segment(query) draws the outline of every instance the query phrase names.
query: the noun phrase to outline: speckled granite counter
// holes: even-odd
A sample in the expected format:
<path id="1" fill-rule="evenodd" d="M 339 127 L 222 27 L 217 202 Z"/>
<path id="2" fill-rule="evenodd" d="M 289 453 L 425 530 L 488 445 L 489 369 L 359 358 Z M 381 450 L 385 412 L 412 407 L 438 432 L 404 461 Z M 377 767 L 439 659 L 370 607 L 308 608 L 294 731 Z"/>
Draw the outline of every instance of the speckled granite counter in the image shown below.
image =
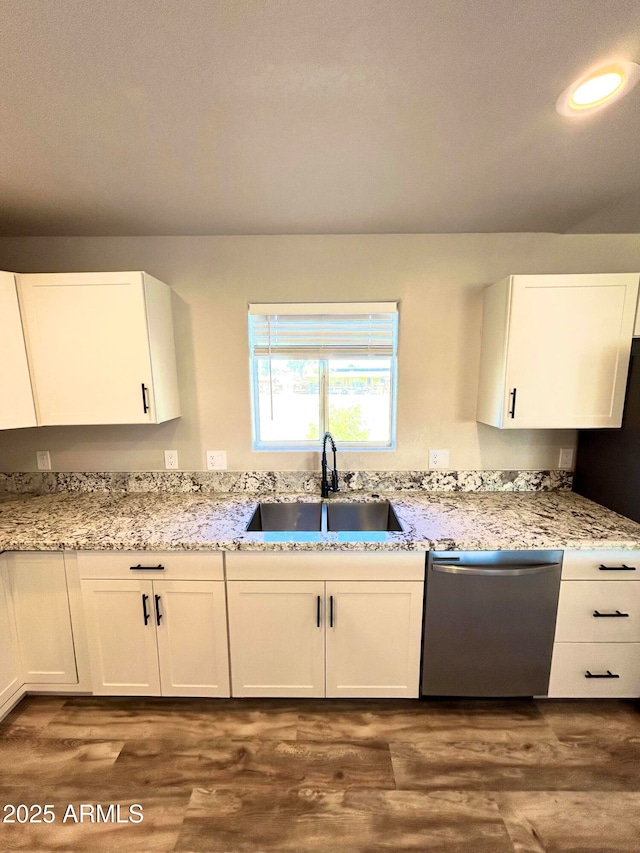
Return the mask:
<path id="1" fill-rule="evenodd" d="M 402 533 L 246 533 L 245 527 L 257 503 L 257 495 L 149 493 L 110 495 L 59 493 L 39 496 L 0 494 L 0 550 L 85 550 L 90 549 L 143 550 L 390 550 L 546 548 L 607 548 L 640 549 L 640 525 L 609 511 L 567 490 L 544 492 L 438 492 L 379 495 L 391 499 L 404 529 Z M 318 495 L 270 495 L 265 495 L 264 500 L 319 500 Z M 351 493 L 348 500 L 368 498 Z"/>

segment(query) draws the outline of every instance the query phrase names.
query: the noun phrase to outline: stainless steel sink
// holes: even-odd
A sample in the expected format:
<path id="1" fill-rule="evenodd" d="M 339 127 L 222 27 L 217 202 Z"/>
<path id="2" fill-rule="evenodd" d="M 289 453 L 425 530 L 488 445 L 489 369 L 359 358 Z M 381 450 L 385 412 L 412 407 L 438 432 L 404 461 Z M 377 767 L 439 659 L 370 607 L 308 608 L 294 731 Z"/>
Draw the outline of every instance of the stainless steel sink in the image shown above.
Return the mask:
<path id="1" fill-rule="evenodd" d="M 366 502 L 337 502 L 315 502 L 259 503 L 246 529 L 250 532 L 402 532 L 402 527 L 392 506 L 389 501 Z"/>
<path id="2" fill-rule="evenodd" d="M 338 502 L 326 504 L 327 514 L 327 531 L 349 531 L 362 532 L 367 531 L 402 532 L 402 527 L 390 502 L 385 501 L 377 502 Z"/>
<path id="3" fill-rule="evenodd" d="M 289 503 L 259 503 L 247 527 L 247 532 L 311 531 L 320 532 L 322 528 L 322 504 L 318 502 L 291 502 Z"/>

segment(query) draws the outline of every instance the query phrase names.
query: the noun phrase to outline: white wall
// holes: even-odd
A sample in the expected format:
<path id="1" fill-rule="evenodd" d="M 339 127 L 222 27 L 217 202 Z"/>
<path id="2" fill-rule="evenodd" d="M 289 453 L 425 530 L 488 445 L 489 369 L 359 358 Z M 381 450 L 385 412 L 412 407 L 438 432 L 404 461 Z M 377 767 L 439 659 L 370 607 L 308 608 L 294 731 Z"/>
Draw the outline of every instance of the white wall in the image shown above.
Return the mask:
<path id="1" fill-rule="evenodd" d="M 510 273 L 640 271 L 640 237 L 633 235 L 472 234 L 468 235 L 406 235 L 66 238 L 0 238 L 0 268 L 18 271 L 88 271 L 144 269 L 173 287 L 183 417 L 159 426 L 51 427 L 0 432 L 0 471 L 35 470 L 35 450 L 49 449 L 54 470 L 79 471 L 157 470 L 163 468 L 163 448 L 177 448 L 183 470 L 203 470 L 205 449 L 225 449 L 231 470 L 304 470 L 318 468 L 316 452 L 252 452 L 246 321 L 247 302 L 280 301 L 400 300 L 400 323 L 397 451 L 341 454 L 341 469 L 400 470 L 426 469 L 428 448 L 449 448 L 452 469 L 543 469 L 557 467 L 559 448 L 575 445 L 575 431 L 500 431 L 475 422 L 475 412 L 481 324 L 481 292 L 486 285 Z M 541 347 L 545 330 L 540 328 Z"/>
<path id="2" fill-rule="evenodd" d="M 570 228 L 566 233 L 573 234 L 633 233 L 637 236 L 640 231 L 640 190 L 634 190 L 633 192 L 617 198 L 609 204 L 592 212 L 589 216 Z"/>

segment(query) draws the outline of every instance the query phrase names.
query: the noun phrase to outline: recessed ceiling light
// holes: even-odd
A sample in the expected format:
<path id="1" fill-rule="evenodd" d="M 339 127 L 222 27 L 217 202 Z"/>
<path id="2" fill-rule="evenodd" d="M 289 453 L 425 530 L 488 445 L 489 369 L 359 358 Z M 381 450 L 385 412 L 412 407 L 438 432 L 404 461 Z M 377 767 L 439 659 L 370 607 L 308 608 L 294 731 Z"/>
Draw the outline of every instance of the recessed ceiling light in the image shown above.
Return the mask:
<path id="1" fill-rule="evenodd" d="M 611 62 L 610 64 L 591 70 L 569 86 L 560 96 L 556 103 L 556 109 L 561 115 L 574 116 L 594 112 L 618 99 L 631 90 L 640 78 L 640 65 L 629 61 Z"/>

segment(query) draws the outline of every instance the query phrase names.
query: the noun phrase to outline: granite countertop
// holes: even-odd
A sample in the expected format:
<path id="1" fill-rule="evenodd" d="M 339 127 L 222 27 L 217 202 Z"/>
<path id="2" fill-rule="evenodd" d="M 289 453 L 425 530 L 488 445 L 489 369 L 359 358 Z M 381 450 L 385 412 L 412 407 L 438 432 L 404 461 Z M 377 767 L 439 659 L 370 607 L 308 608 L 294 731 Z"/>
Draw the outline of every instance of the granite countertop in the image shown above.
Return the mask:
<path id="1" fill-rule="evenodd" d="M 640 549 L 640 525 L 567 490 L 539 492 L 435 492 L 379 494 L 391 500 L 404 529 L 401 533 L 248 533 L 244 530 L 261 496 L 152 492 L 122 495 L 58 493 L 39 496 L 0 494 L 0 550 L 138 550 L 397 550 L 449 550 L 565 548 Z M 317 495 L 272 494 L 261 497 L 264 501 L 319 500 Z M 351 493 L 347 500 L 370 500 L 372 495 Z M 337 495 L 332 501 L 344 499 Z"/>

